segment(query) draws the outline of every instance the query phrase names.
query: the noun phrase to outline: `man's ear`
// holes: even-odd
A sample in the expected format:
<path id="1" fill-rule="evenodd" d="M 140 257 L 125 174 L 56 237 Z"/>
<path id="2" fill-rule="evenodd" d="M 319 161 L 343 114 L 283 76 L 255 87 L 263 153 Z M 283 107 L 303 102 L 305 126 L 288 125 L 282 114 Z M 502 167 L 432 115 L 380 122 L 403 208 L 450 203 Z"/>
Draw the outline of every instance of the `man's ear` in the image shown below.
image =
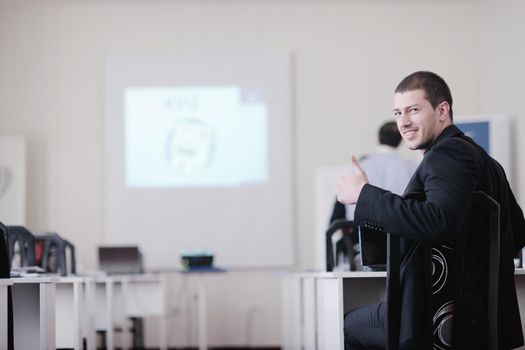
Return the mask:
<path id="1" fill-rule="evenodd" d="M 450 106 L 448 102 L 447 101 L 443 101 L 438 105 L 439 119 L 442 123 L 443 122 L 448 118 L 449 118 Z"/>

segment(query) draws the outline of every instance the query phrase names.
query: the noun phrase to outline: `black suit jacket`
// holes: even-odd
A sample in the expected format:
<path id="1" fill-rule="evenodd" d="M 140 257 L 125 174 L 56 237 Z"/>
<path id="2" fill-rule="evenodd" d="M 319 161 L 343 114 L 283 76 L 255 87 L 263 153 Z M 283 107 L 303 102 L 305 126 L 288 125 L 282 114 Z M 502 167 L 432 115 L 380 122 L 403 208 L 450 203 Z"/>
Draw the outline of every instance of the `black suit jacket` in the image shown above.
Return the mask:
<path id="1" fill-rule="evenodd" d="M 500 349 L 508 349 L 524 344 L 514 281 L 514 270 L 513 257 L 525 244 L 525 220 L 521 209 L 517 203 L 508 183 L 502 167 L 471 139 L 467 137 L 454 125 L 446 128 L 426 152 L 422 161 L 408 185 L 405 193 L 418 192 L 424 194 L 424 201 L 408 197 L 404 198 L 368 184 L 362 190 L 357 203 L 355 214 L 355 224 L 401 236 L 401 309 L 400 342 L 401 348 L 428 349 L 428 335 L 432 333 L 432 316 L 429 305 L 432 295 L 428 256 L 429 246 L 454 243 L 466 231 L 476 229 L 476 218 L 472 211 L 472 191 L 484 191 L 495 199 L 500 205 L 502 245 L 502 253 L 500 265 L 499 314 L 499 337 Z M 483 255 L 485 242 L 470 240 L 468 249 L 472 254 L 465 267 L 468 279 L 463 299 L 455 301 L 467 307 L 467 313 L 462 344 L 468 344 L 468 349 L 473 346 L 486 347 L 481 333 L 485 315 L 482 311 L 485 297 L 482 286 L 486 271 L 483 266 L 486 261 Z M 463 348 L 461 344 L 454 348 Z"/>

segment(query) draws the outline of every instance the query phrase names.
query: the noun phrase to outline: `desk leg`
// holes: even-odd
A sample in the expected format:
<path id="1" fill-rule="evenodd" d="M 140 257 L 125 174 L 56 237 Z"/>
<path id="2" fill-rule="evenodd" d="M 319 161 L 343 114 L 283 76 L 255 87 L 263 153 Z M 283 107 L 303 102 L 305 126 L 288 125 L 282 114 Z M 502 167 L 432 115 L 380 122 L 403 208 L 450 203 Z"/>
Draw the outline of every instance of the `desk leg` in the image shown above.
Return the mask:
<path id="1" fill-rule="evenodd" d="M 159 323 L 160 321 L 160 327 L 159 331 L 160 341 L 159 346 L 160 350 L 167 350 L 167 316 L 163 315 L 160 318 Z"/>
<path id="2" fill-rule="evenodd" d="M 87 344 L 87 350 L 96 350 L 96 310 L 96 291 L 96 282 L 92 280 L 88 280 L 83 282 L 84 293 L 83 294 L 84 298 L 84 302 L 82 304 L 82 309 L 81 313 L 83 318 L 83 327 L 84 333 L 83 337 L 85 337 Z"/>
<path id="3" fill-rule="evenodd" d="M 7 294 L 8 287 L 7 285 L 3 286 L 3 284 L 0 288 L 0 350 L 7 349 L 8 343 L 8 292 Z"/>
<path id="4" fill-rule="evenodd" d="M 343 329 L 344 325 L 343 288 L 343 284 L 341 278 L 319 278 L 316 280 L 317 300 L 317 319 L 318 339 L 318 350 L 331 350 L 338 349 L 342 350 L 344 347 L 344 340 Z"/>
<path id="5" fill-rule="evenodd" d="M 55 314 L 57 322 L 55 326 L 56 334 L 56 342 L 57 348 L 69 348 L 77 350 L 82 349 L 81 334 L 81 324 L 80 320 L 81 310 L 81 295 L 80 297 L 81 289 L 80 282 L 60 282 L 55 285 L 56 292 L 55 305 Z"/>
<path id="6" fill-rule="evenodd" d="M 162 304 L 162 308 L 161 315 L 159 320 L 160 324 L 159 330 L 160 340 L 159 344 L 160 350 L 167 350 L 168 348 L 167 330 L 168 314 L 169 313 L 168 308 L 168 297 L 167 282 L 166 278 L 162 278 L 160 282 L 161 292 Z"/>
<path id="7" fill-rule="evenodd" d="M 317 333 L 316 329 L 317 323 L 317 317 L 316 302 L 317 298 L 316 289 L 316 279 L 313 277 L 302 277 L 301 280 L 302 295 L 301 300 L 301 307 L 303 320 L 302 323 L 303 327 L 302 338 L 304 349 L 311 350 L 317 349 Z"/>
<path id="8" fill-rule="evenodd" d="M 199 325 L 198 329 L 199 339 L 199 350 L 207 350 L 207 317 L 206 302 L 205 289 L 201 282 L 199 283 L 198 290 L 198 321 Z"/>
<path id="9" fill-rule="evenodd" d="M 114 333 L 113 310 L 114 307 L 113 302 L 113 281 L 106 281 L 105 284 L 106 290 L 105 288 L 106 302 L 106 318 L 107 322 L 106 339 L 107 350 L 114 350 Z"/>
<path id="10" fill-rule="evenodd" d="M 55 314 L 55 294 L 56 288 L 54 283 L 42 283 L 40 286 L 40 329 L 42 330 L 40 334 L 40 345 L 46 349 L 55 349 L 56 341 L 55 335 L 56 335 L 55 325 L 56 321 Z"/>

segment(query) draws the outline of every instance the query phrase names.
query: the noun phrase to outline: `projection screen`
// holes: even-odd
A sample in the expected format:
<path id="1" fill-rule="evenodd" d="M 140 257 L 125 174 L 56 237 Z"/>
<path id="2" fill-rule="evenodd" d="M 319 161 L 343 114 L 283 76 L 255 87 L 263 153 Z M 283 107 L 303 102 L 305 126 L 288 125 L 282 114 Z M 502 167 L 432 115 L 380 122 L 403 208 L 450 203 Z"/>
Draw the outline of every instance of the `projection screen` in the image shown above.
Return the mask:
<path id="1" fill-rule="evenodd" d="M 106 243 L 112 245 L 139 245 L 148 269 L 180 267 L 181 252 L 208 252 L 214 254 L 216 266 L 227 268 L 255 268 L 290 267 L 294 261 L 294 213 L 292 199 L 293 192 L 292 127 L 290 72 L 290 55 L 282 52 L 252 51 L 246 52 L 122 53 L 108 55 L 106 64 Z"/>

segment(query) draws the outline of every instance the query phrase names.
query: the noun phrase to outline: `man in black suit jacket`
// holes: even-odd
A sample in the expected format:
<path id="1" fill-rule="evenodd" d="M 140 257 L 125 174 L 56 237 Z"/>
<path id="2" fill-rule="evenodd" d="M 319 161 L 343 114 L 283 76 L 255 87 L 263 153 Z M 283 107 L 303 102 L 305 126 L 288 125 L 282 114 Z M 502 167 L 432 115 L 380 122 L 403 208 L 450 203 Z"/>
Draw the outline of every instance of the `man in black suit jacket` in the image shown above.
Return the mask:
<path id="1" fill-rule="evenodd" d="M 462 344 L 454 344 L 451 335 L 436 329 L 437 313 L 429 314 L 426 296 L 425 283 L 433 278 L 424 267 L 424 244 L 441 245 L 454 248 L 455 242 L 468 230 L 475 226 L 476 218 L 472 216 L 473 191 L 483 191 L 495 199 L 500 205 L 501 254 L 499 285 L 499 319 L 498 336 L 500 349 L 510 349 L 523 345 L 523 337 L 514 281 L 513 257 L 525 244 L 525 220 L 507 181 L 503 168 L 480 147 L 453 125 L 452 99 L 450 91 L 445 81 L 435 73 L 419 71 L 404 78 L 395 90 L 394 114 L 399 130 L 410 149 L 423 151 L 423 160 L 406 188 L 405 193 L 416 192 L 424 194 L 423 200 L 399 196 L 369 184 L 367 177 L 353 156 L 354 174 L 342 176 L 338 182 L 337 195 L 340 202 L 346 204 L 356 203 L 355 224 L 401 236 L 401 287 L 404 298 L 402 302 L 399 345 L 403 349 L 472 349 L 487 348 L 482 337 L 486 316 L 483 312 L 484 295 L 481 286 L 485 274 L 486 260 L 482 253 L 486 249 L 481 241 L 471 240 L 467 248 L 477 260 L 465 273 L 469 275 L 469 282 L 462 300 L 454 300 L 450 307 L 452 316 L 455 302 L 466 306 L 466 319 Z M 386 303 L 378 303 L 353 310 L 345 316 L 345 346 L 349 349 L 385 348 Z M 424 339 L 424 334 L 433 334 L 433 339 Z M 452 274 L 455 267 L 449 266 Z"/>

